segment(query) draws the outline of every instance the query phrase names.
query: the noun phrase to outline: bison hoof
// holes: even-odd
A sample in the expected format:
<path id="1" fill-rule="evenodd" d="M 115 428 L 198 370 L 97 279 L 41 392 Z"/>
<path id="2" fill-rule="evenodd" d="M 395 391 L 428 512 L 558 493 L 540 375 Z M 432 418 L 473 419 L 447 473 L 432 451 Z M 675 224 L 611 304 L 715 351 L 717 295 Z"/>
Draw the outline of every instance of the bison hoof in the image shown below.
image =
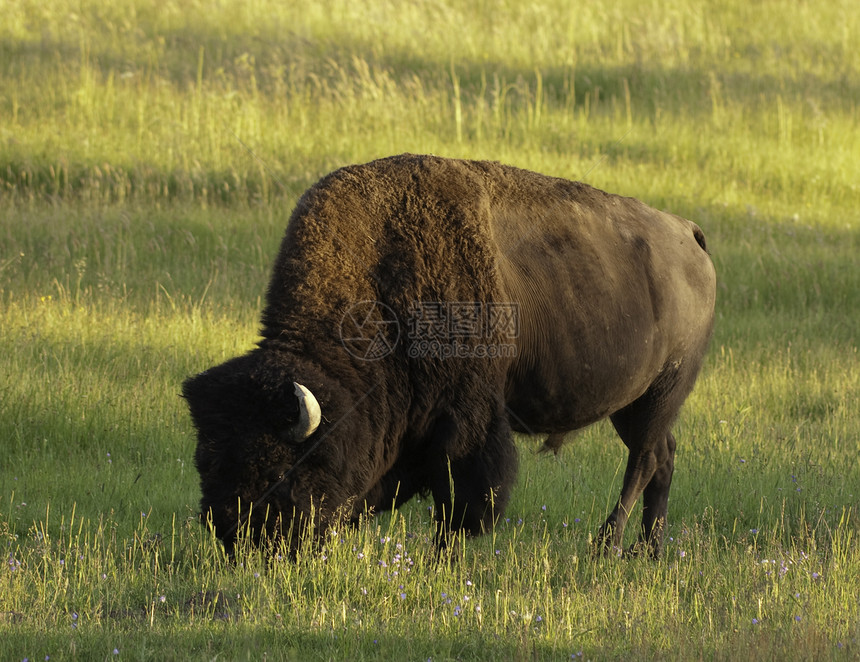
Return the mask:
<path id="1" fill-rule="evenodd" d="M 624 554 L 626 558 L 647 557 L 656 560 L 661 556 L 661 547 L 652 543 L 642 541 L 638 541 L 629 547 L 628 547 Z"/>

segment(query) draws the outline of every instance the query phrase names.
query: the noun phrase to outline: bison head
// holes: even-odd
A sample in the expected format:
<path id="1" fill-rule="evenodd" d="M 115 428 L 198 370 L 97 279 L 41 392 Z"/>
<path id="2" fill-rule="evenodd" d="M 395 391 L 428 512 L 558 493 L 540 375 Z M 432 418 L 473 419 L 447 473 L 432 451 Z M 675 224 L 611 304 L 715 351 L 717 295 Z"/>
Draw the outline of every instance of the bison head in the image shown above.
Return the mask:
<path id="1" fill-rule="evenodd" d="M 295 549 L 300 536 L 314 518 L 323 518 L 325 510 L 321 500 L 343 503 L 345 485 L 334 477 L 341 473 L 342 455 L 320 427 L 321 411 L 316 397 L 307 387 L 300 384 L 278 354 L 256 350 L 190 378 L 183 385 L 183 397 L 187 400 L 198 437 L 195 461 L 201 480 L 201 517 L 209 521 L 230 554 L 240 532 L 247 533 L 256 543 L 266 537 L 288 536 L 291 551 Z"/>

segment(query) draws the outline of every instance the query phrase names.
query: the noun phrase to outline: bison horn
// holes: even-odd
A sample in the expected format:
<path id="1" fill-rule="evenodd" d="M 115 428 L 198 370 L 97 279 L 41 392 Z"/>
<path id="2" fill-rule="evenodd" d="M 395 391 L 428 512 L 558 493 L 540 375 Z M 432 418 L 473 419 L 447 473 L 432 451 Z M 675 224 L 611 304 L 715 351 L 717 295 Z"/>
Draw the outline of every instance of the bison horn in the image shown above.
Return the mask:
<path id="1" fill-rule="evenodd" d="M 299 405 L 299 419 L 295 428 L 297 440 L 303 440 L 310 436 L 316 430 L 320 423 L 321 419 L 321 412 L 319 404 L 312 392 L 303 385 L 294 382 L 295 394 L 297 396 Z"/>

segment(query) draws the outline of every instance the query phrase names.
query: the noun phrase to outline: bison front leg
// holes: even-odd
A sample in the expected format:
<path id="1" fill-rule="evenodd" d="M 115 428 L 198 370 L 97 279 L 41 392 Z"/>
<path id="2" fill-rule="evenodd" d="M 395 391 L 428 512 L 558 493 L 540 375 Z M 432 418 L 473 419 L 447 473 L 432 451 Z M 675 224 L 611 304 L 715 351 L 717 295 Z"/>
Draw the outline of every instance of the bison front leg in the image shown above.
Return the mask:
<path id="1" fill-rule="evenodd" d="M 478 448 L 461 457 L 454 458 L 446 457 L 443 468 L 438 466 L 431 490 L 434 499 L 436 512 L 437 544 L 442 548 L 449 546 L 456 534 L 479 535 L 490 530 L 504 511 L 516 476 L 517 458 L 511 432 L 506 419 L 500 416 L 491 423 L 485 442 Z"/>

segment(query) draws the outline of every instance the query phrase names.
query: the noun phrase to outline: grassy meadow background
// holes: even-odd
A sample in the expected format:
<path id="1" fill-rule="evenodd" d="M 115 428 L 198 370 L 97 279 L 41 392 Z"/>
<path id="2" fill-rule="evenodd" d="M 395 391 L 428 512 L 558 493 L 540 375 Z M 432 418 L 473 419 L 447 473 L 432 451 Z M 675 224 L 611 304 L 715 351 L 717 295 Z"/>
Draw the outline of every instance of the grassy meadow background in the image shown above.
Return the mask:
<path id="1" fill-rule="evenodd" d="M 622 0 L 615 2 L 444 0 L 245 0 L 0 0 L 0 555 L 0 660 L 524 659 L 860 659 L 860 419 L 860 265 L 860 15 L 852 1 Z M 661 561 L 591 558 L 589 542 L 619 492 L 626 452 L 608 424 L 572 436 L 559 457 L 536 455 L 541 439 L 520 438 L 521 473 L 507 514 L 493 534 L 466 542 L 459 563 L 434 564 L 426 500 L 333 536 L 320 553 L 307 549 L 299 563 L 267 563 L 251 550 L 228 565 L 218 544 L 196 520 L 198 489 L 193 463 L 194 435 L 178 388 L 185 377 L 252 347 L 271 263 L 294 201 L 318 177 L 339 166 L 405 151 L 497 160 L 589 183 L 692 218 L 704 228 L 719 276 L 716 332 L 703 374 L 675 429 L 679 442 L 665 557 Z"/>

